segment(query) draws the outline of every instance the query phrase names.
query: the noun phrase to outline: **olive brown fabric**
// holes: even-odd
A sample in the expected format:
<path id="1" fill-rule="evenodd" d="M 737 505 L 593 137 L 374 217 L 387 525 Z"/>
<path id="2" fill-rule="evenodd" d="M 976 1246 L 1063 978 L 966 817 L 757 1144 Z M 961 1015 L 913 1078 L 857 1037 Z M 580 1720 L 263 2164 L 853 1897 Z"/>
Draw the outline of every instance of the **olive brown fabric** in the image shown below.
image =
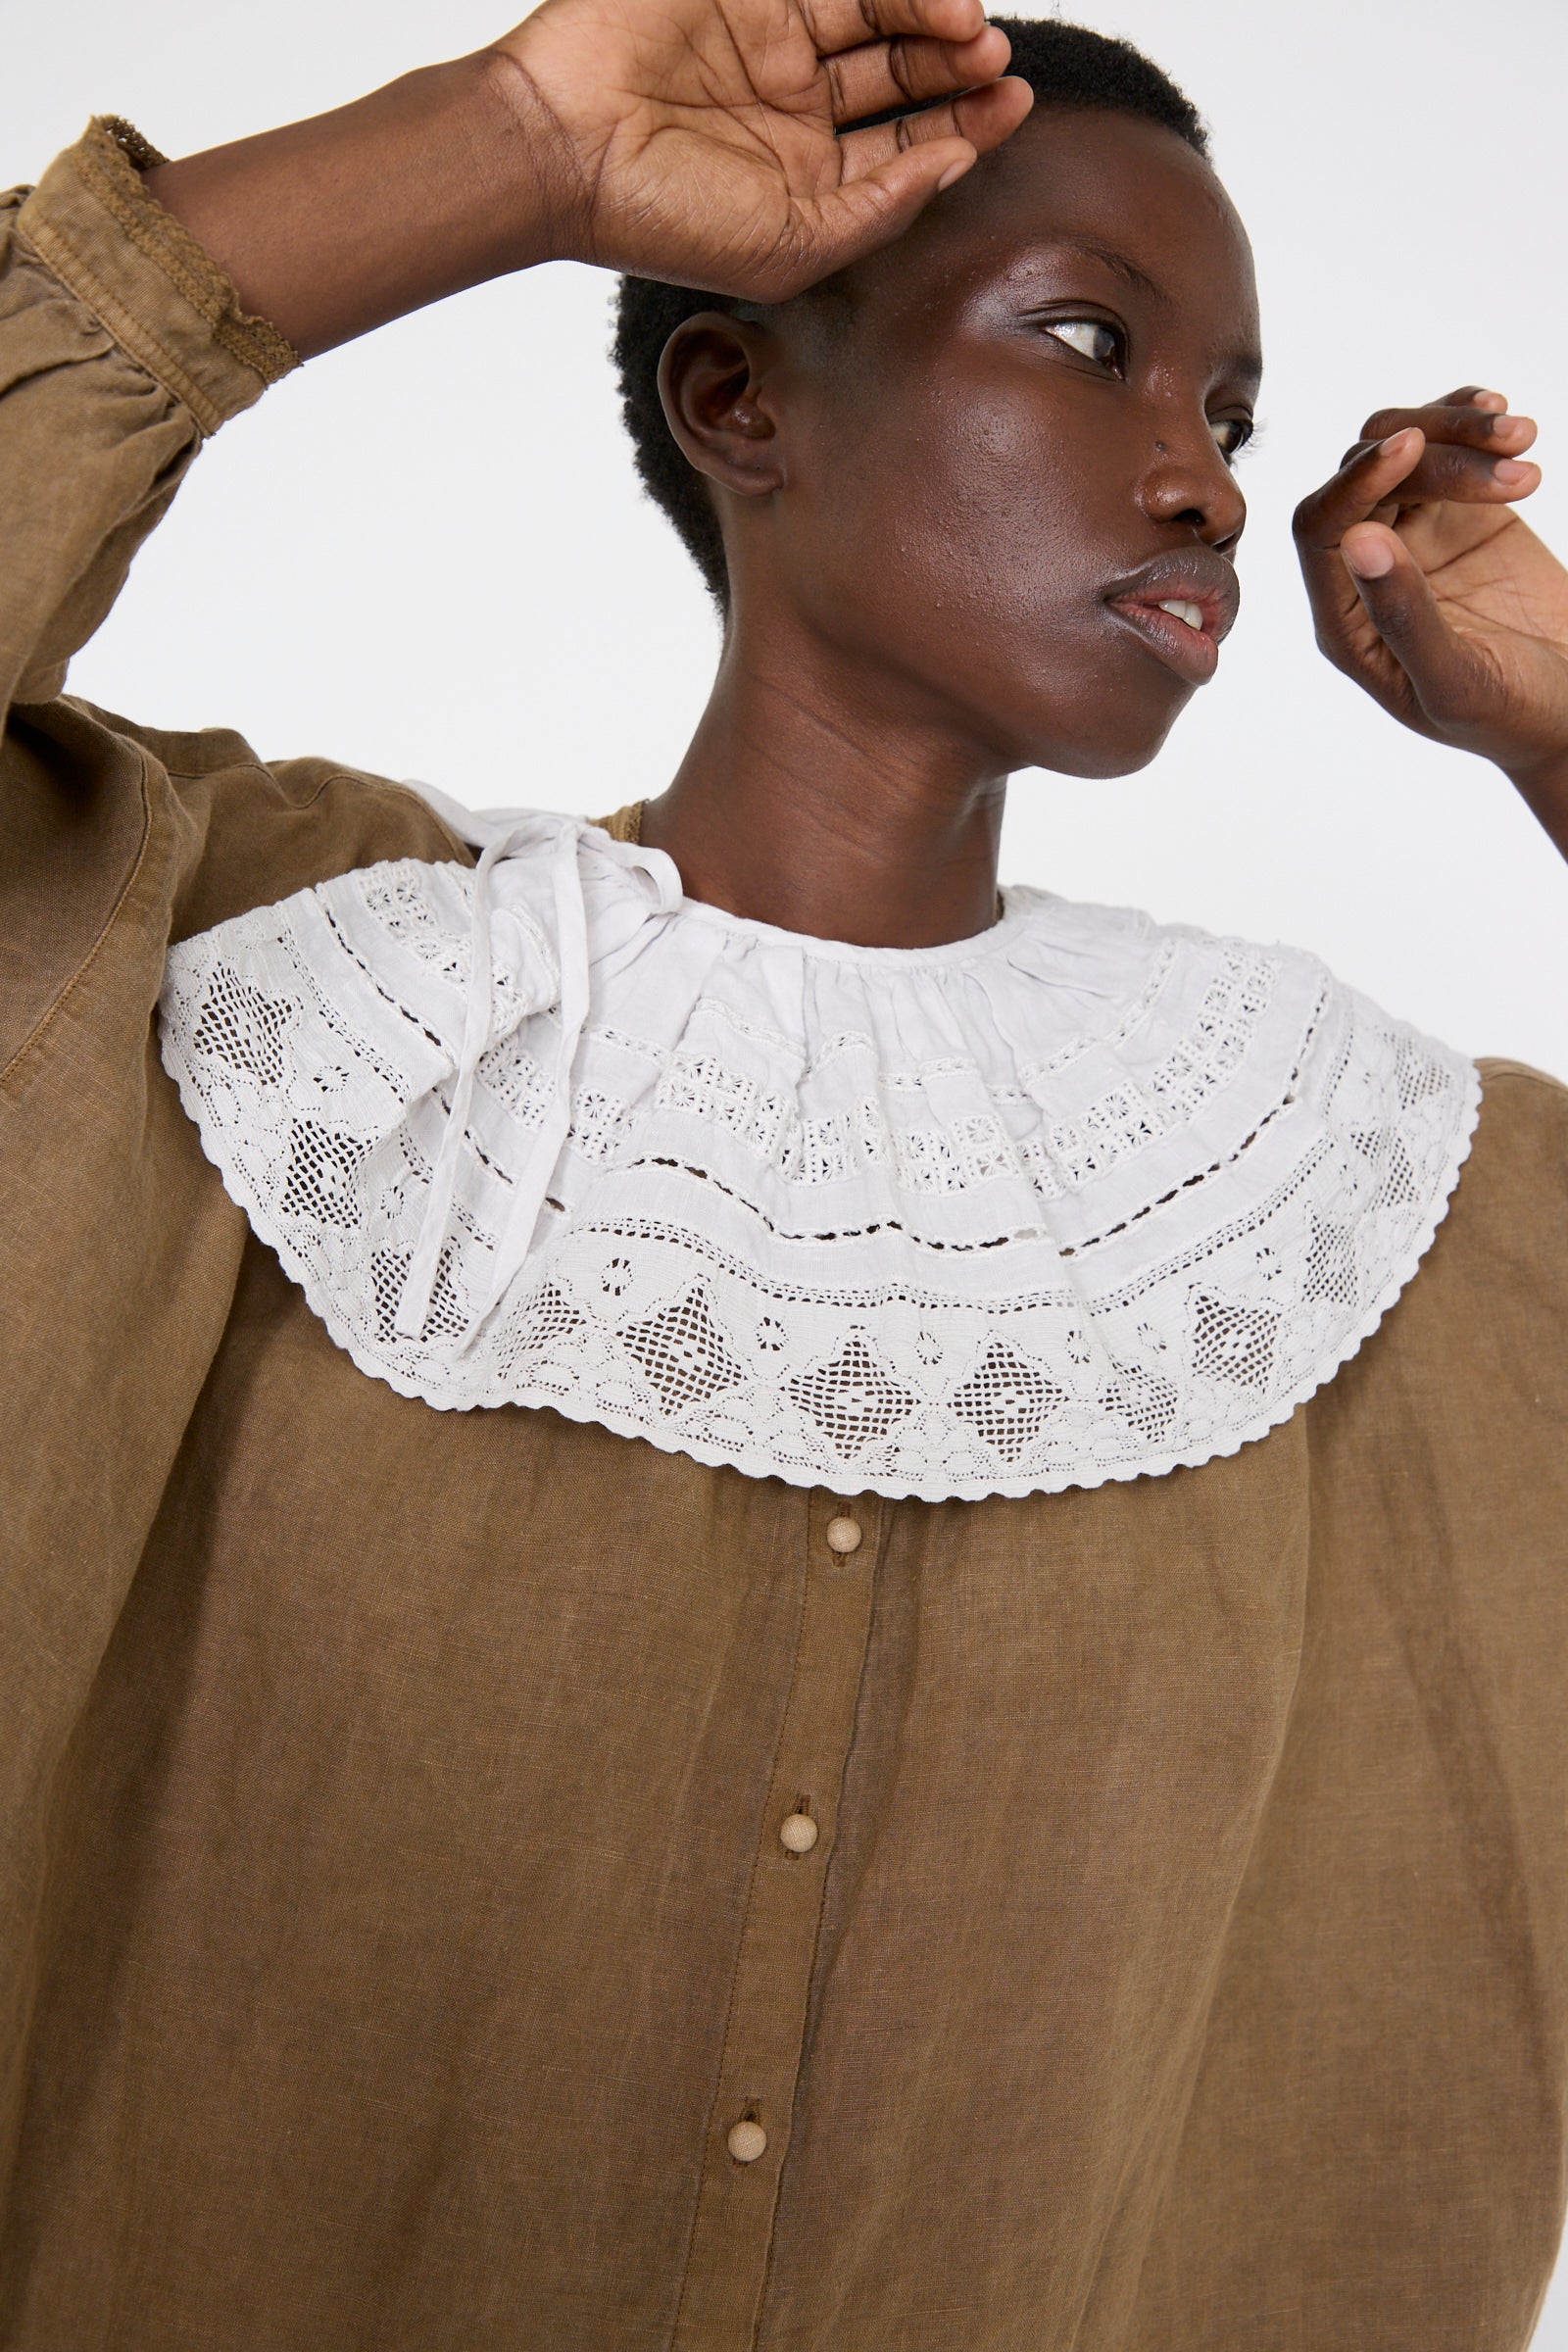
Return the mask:
<path id="1" fill-rule="evenodd" d="M 1568 2001 L 1568 1092 L 1515 1063 L 1487 1062 L 1482 1119 L 1449 1214 L 1407 1293 L 1351 1362 L 1273 1435 L 1197 1469 L 1052 1495 L 944 1503 L 845 1497 L 698 1463 L 538 1409 L 435 1410 L 357 1371 L 225 1196 L 159 1061 L 152 1021 L 169 942 L 374 858 L 468 857 L 417 797 L 321 760 L 264 766 L 233 734 L 159 735 L 62 697 L 66 661 L 100 619 L 205 436 L 256 399 L 290 357 L 141 190 L 134 141 L 106 125 L 0 208 L 0 662 L 10 713 L 1 766 L 0 1234 L 3 1238 L 0 2343 L 10 2352 L 1514 2352 L 1529 2341 L 1563 2219 Z"/>

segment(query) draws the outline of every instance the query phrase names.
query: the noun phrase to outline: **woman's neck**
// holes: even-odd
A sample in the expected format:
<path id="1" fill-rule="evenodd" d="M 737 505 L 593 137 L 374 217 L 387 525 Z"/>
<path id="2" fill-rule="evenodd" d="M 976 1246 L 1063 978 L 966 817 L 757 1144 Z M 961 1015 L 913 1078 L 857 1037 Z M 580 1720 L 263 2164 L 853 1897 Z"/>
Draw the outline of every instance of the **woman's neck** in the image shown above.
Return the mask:
<path id="1" fill-rule="evenodd" d="M 883 694 L 858 664 L 846 671 L 821 649 L 793 644 L 779 631 L 764 654 L 730 639 L 707 709 L 670 788 L 644 808 L 640 839 L 670 854 L 689 897 L 805 935 L 867 946 L 925 947 L 972 936 L 996 920 L 997 868 L 1006 779 L 974 745 L 939 723 L 911 719 L 908 683 L 900 680 Z"/>

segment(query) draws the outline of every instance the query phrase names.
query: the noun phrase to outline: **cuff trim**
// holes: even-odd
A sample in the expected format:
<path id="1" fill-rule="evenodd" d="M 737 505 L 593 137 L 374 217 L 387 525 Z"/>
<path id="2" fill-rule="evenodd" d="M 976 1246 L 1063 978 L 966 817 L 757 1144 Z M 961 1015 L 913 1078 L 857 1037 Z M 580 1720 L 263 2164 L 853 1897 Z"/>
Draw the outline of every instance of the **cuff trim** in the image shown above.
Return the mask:
<path id="1" fill-rule="evenodd" d="M 203 247 L 147 190 L 140 172 L 168 160 L 125 120 L 110 116 L 94 118 L 74 158 L 78 175 L 136 247 L 156 263 L 192 307 L 208 322 L 219 345 L 270 386 L 301 365 L 298 353 L 269 321 L 242 312 L 234 285 Z"/>

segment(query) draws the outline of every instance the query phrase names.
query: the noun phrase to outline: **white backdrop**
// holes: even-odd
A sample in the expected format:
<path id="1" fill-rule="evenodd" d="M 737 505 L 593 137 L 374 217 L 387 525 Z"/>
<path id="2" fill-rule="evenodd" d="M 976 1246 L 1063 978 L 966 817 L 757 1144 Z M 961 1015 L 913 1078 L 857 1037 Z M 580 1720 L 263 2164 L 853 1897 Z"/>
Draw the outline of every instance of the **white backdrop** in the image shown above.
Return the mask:
<path id="1" fill-rule="evenodd" d="M 1151 771 L 1109 786 L 1026 774 L 1013 784 L 1004 875 L 1256 937 L 1306 943 L 1389 1006 L 1467 1049 L 1514 1054 L 1568 1076 L 1568 869 L 1494 770 L 1405 736 L 1324 664 L 1313 649 L 1287 530 L 1294 501 L 1334 466 L 1369 408 L 1483 380 L 1540 418 L 1546 478 L 1530 519 L 1568 552 L 1568 453 L 1553 476 L 1568 413 L 1568 309 L 1563 300 L 1562 92 L 1568 87 L 1568 11 L 1559 0 L 1517 0 L 1479 21 L 1466 0 L 1310 0 L 1291 8 L 1199 9 L 1186 0 L 1081 0 L 1083 21 L 1140 41 L 1187 86 L 1213 123 L 1217 160 L 1257 243 L 1269 362 L 1261 446 L 1244 465 L 1253 514 L 1243 561 L 1247 605 L 1220 670 Z M 156 724 L 235 724 L 269 757 L 310 750 L 436 783 L 474 806 L 526 803 L 596 812 L 663 786 L 702 706 L 716 641 L 707 598 L 661 516 L 638 496 L 606 363 L 610 280 L 564 264 L 468 295 L 308 367 L 209 449 L 112 618 L 75 666 L 74 689 Z M 333 105 L 416 64 L 472 47 L 504 27 L 487 0 L 270 0 L 265 11 L 212 8 L 211 0 L 1 0 L 0 129 L 7 179 L 30 179 L 95 110 L 124 113 L 172 155 Z M 1568 2265 L 1535 2341 L 1568 2352 Z"/>

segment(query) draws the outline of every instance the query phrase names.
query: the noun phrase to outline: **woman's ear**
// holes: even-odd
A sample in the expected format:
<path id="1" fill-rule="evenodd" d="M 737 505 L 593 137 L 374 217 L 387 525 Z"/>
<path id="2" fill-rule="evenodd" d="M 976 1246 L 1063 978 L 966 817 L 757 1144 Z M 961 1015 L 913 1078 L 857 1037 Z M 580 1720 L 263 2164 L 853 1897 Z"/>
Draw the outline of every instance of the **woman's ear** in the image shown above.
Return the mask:
<path id="1" fill-rule="evenodd" d="M 774 351 L 774 339 L 760 327 L 716 311 L 699 313 L 683 321 L 671 334 L 661 356 L 658 378 L 661 399 L 670 431 L 693 467 L 713 482 L 742 496 L 759 496 L 779 488 L 782 481 L 781 450 L 765 388 L 764 369 Z"/>

